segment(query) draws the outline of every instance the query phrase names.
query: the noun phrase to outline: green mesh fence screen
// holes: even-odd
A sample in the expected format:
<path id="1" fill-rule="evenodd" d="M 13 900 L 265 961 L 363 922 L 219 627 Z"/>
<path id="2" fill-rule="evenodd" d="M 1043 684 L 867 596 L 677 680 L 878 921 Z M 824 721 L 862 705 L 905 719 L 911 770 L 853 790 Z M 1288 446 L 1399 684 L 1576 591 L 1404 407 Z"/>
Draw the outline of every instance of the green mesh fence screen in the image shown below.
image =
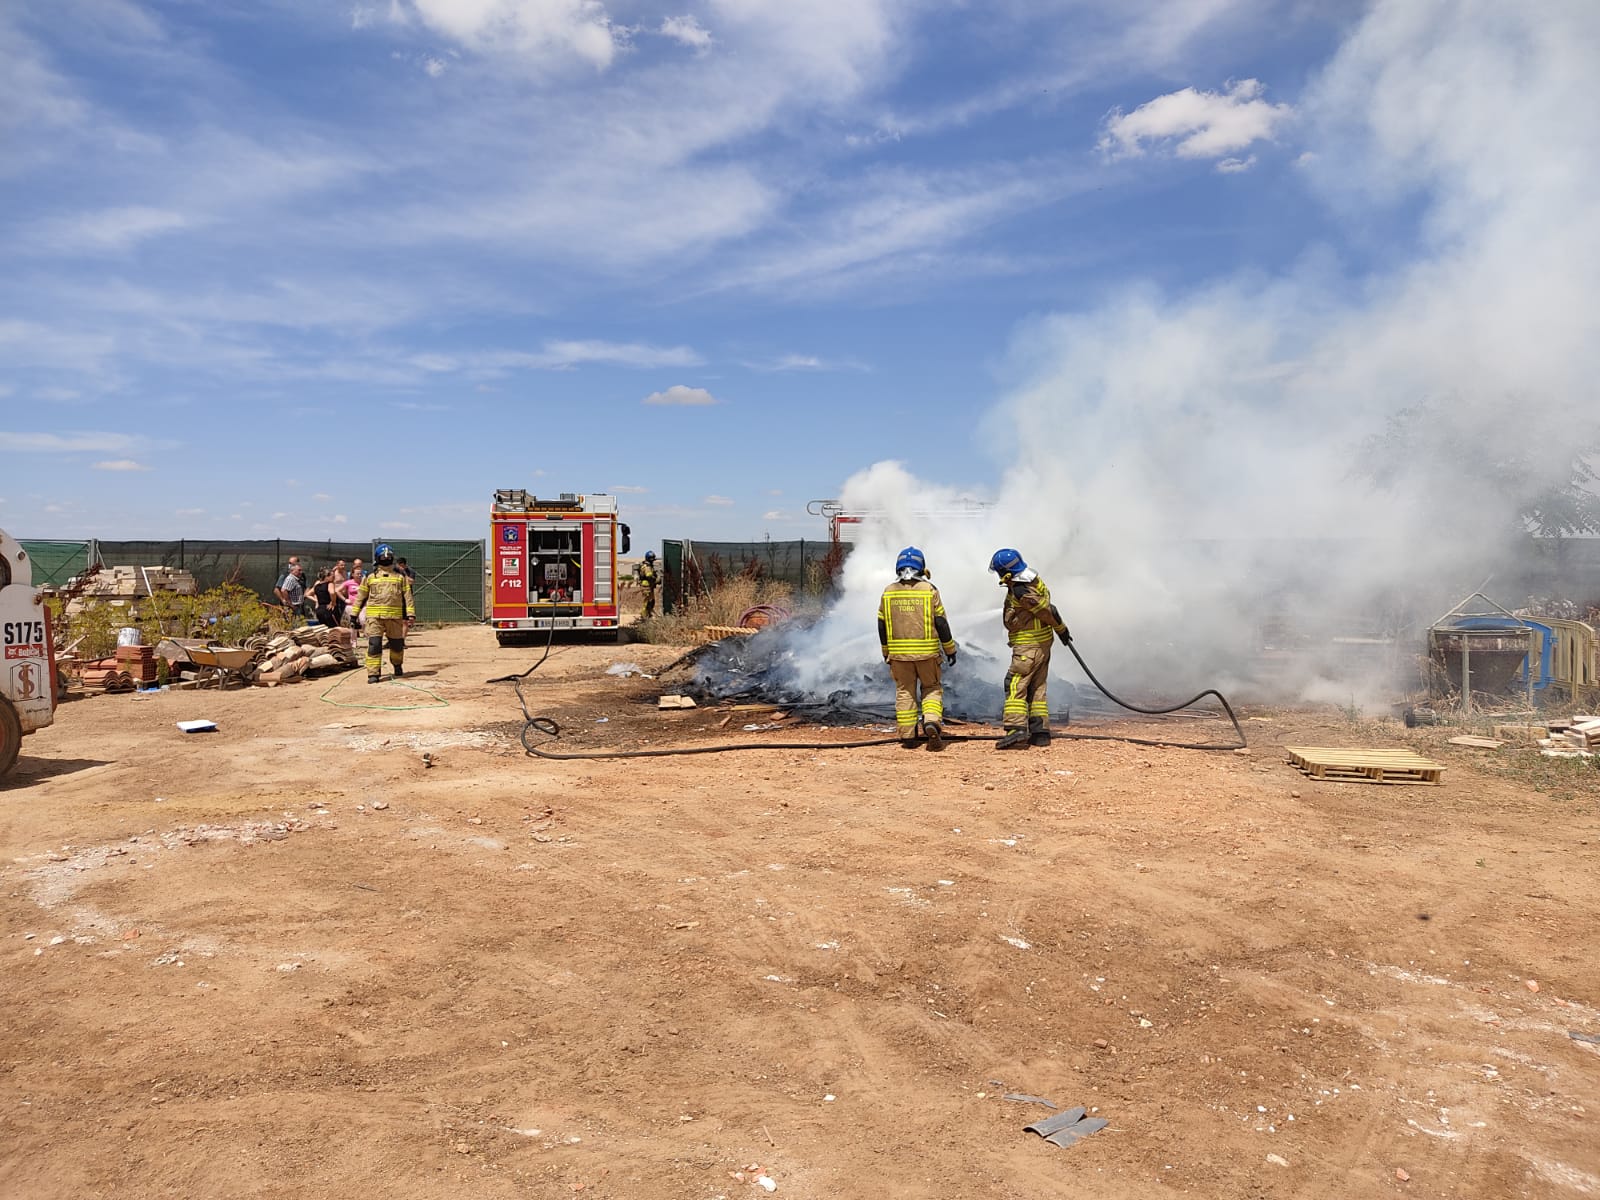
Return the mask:
<path id="1" fill-rule="evenodd" d="M 62 586 L 86 568 L 89 560 L 90 543 L 81 541 L 20 541 L 31 562 L 33 586 Z"/>
<path id="2" fill-rule="evenodd" d="M 102 566 L 166 566 L 184 569 L 195 575 L 199 590 L 206 591 L 225 582 L 234 582 L 253 591 L 271 603 L 274 599 L 274 588 L 286 571 L 290 555 L 299 555 L 308 586 L 321 568 L 330 567 L 341 557 L 349 562 L 358 557 L 370 562 L 370 542 L 317 542 L 282 540 L 181 540 L 173 541 L 97 541 L 91 544 Z"/>
<path id="3" fill-rule="evenodd" d="M 710 592 L 723 582 L 746 573 L 763 579 L 785 581 L 799 590 L 829 588 L 851 546 L 847 543 L 837 545 L 827 540 L 808 540 L 732 542 L 709 542 L 684 539 L 663 541 L 662 559 L 664 567 L 663 612 L 672 612 L 689 597 Z"/>
<path id="4" fill-rule="evenodd" d="M 238 540 L 160 540 L 22 541 L 22 545 L 32 561 L 34 585 L 64 585 L 94 560 L 103 566 L 167 566 L 191 571 L 201 592 L 229 582 L 244 586 L 270 603 L 292 556 L 299 556 L 308 586 L 322 568 L 330 568 L 342 558 L 349 566 L 359 557 L 370 572 L 375 541 Z M 484 547 L 480 540 L 388 540 L 398 556 L 406 557 L 415 575 L 414 591 L 420 620 L 464 624 L 484 620 L 486 587 Z"/>
<path id="5" fill-rule="evenodd" d="M 477 622 L 484 620 L 486 584 L 484 543 L 480 541 L 404 540 L 387 539 L 396 556 L 405 558 L 414 575 L 413 592 L 419 619 L 430 622 L 457 623 Z"/>

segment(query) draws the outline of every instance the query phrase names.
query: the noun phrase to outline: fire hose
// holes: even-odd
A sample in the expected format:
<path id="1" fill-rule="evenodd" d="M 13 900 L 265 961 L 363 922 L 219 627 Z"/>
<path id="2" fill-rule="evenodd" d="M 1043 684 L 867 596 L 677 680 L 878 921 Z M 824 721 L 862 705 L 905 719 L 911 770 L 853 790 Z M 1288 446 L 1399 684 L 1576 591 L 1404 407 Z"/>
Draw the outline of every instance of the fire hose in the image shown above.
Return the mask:
<path id="1" fill-rule="evenodd" d="M 548 659 L 554 632 L 553 622 L 542 657 L 524 672 L 490 679 L 489 683 L 512 682 L 525 721 L 518 738 L 528 755 L 553 760 L 622 759 L 765 750 L 789 750 L 812 751 L 857 749 L 901 744 L 898 736 L 835 742 L 755 742 L 653 749 L 566 752 L 550 750 L 529 738 L 535 732 L 553 740 L 561 736 L 561 726 L 552 718 L 530 714 L 522 687 L 523 681 Z M 1066 731 L 1053 736 L 1070 739 L 1115 741 L 1144 746 L 1215 751 L 1243 749 L 1247 746 L 1246 736 L 1228 700 L 1217 689 L 1206 689 L 1182 703 L 1167 706 L 1145 707 L 1122 700 L 1097 679 L 1071 640 L 1064 642 L 1094 687 L 1110 701 L 1129 711 L 1146 715 L 1165 715 L 1191 707 L 1210 695 L 1215 697 L 1229 719 L 1238 743 L 1181 743 L 1168 740 Z M 943 736 L 944 741 L 997 741 L 1000 735 L 956 734 L 946 731 Z"/>

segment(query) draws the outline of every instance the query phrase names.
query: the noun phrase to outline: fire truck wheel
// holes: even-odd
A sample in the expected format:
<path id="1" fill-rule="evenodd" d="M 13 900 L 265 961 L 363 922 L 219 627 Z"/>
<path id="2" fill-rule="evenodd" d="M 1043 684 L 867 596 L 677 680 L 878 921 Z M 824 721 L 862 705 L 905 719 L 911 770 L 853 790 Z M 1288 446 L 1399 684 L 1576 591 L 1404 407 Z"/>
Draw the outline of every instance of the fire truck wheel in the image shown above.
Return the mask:
<path id="1" fill-rule="evenodd" d="M 22 734 L 20 718 L 9 700 L 0 695 L 0 777 L 8 773 L 16 761 L 19 753 Z"/>

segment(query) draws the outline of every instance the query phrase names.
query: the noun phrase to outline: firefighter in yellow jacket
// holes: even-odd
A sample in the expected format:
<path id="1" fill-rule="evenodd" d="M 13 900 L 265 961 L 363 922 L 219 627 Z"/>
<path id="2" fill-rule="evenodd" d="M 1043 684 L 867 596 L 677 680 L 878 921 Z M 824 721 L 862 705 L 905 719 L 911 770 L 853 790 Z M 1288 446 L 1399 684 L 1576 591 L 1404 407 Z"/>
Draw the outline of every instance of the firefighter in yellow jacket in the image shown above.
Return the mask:
<path id="1" fill-rule="evenodd" d="M 654 616 L 657 592 L 660 582 L 660 574 L 654 551 L 647 551 L 639 568 L 638 577 L 644 601 L 643 620 L 649 620 Z"/>
<path id="2" fill-rule="evenodd" d="M 1004 733 L 997 743 L 998 750 L 1050 745 L 1051 739 L 1046 685 L 1053 638 L 1059 637 L 1063 644 L 1071 643 L 1070 632 L 1050 599 L 1049 589 L 1015 549 L 1006 548 L 995 552 L 988 567 L 1008 591 L 1002 614 L 1013 656 L 1006 676 L 1003 709 Z"/>
<path id="3" fill-rule="evenodd" d="M 406 622 L 416 616 L 410 579 L 396 569 L 393 548 L 384 542 L 374 548 L 375 570 L 364 578 L 359 587 L 354 615 L 360 618 L 364 613 L 367 636 L 366 664 L 369 684 L 380 682 L 384 642 L 387 638 L 390 663 L 395 677 L 403 677 Z"/>
<path id="4" fill-rule="evenodd" d="M 941 652 L 949 665 L 955 663 L 957 650 L 937 588 L 929 581 L 924 554 L 913 546 L 900 552 L 896 564 L 897 579 L 885 588 L 880 601 L 877 624 L 880 646 L 896 686 L 896 725 L 903 746 L 914 747 L 919 716 L 931 750 L 942 746 Z M 921 690 L 920 707 L 917 693 Z"/>

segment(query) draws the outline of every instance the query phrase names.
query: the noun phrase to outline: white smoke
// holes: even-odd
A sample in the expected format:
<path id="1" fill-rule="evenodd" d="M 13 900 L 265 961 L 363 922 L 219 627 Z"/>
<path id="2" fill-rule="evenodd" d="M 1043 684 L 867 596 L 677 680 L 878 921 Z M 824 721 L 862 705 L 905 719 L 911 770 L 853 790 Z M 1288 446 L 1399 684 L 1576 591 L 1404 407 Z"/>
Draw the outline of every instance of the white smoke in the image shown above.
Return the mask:
<path id="1" fill-rule="evenodd" d="M 1593 117 L 1592 75 L 1600 57 L 1600 5 L 1584 0 L 1524 6 L 1489 0 L 1394 0 L 1374 6 L 1311 85 L 1299 106 L 1307 203 L 1325 207 L 1353 242 L 1371 228 L 1413 225 L 1384 269 L 1349 275 L 1333 246 L 1308 246 L 1298 264 L 1274 278 L 1239 274 L 1182 296 L 1137 283 L 1096 310 L 1043 317 L 1017 332 L 1012 358 L 1015 384 L 992 418 L 1004 463 L 991 509 L 961 516 L 963 494 L 917 480 L 897 463 L 879 463 L 850 480 L 840 496 L 846 507 L 872 513 L 844 573 L 844 595 L 807 650 L 818 683 L 876 663 L 871 617 L 900 545 L 924 548 L 960 638 L 1002 645 L 990 553 L 1014 545 L 1045 577 L 1093 667 L 1172 692 L 1252 676 L 1258 694 L 1271 687 L 1243 661 L 1262 646 L 1264 625 L 1282 605 L 1329 635 L 1349 631 L 1350 614 L 1383 615 L 1412 632 L 1440 613 L 1419 606 L 1477 585 L 1527 500 L 1568 474 L 1574 435 L 1591 439 L 1600 366 L 1600 125 Z M 1373 444 L 1400 413 L 1427 408 L 1385 487 L 1372 480 Z M 1278 686 L 1303 696 L 1353 693 L 1321 663 L 1301 656 Z M 1463 446 L 1524 460 L 1512 479 L 1488 480 L 1460 455 Z M 1430 596 L 1411 611 L 1378 613 L 1421 586 Z"/>

